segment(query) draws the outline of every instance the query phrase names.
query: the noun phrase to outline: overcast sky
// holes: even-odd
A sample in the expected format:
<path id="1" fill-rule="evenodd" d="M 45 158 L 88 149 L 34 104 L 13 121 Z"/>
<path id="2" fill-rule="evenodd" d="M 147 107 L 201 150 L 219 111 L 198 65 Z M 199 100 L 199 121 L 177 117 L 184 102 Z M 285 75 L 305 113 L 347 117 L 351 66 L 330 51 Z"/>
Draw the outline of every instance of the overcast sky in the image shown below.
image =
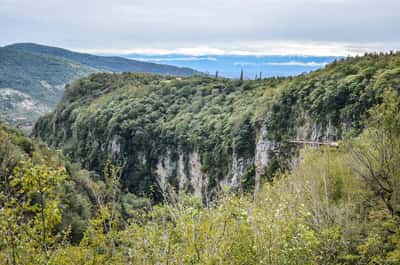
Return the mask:
<path id="1" fill-rule="evenodd" d="M 126 53 L 131 52 L 144 53 L 222 54 L 226 53 L 243 54 L 291 54 L 344 55 L 376 50 L 400 50 L 400 0 L 196 0 L 16 0 L 0 0 L 0 46 L 17 42 L 34 42 L 63 47 L 76 50 L 103 53 Z"/>

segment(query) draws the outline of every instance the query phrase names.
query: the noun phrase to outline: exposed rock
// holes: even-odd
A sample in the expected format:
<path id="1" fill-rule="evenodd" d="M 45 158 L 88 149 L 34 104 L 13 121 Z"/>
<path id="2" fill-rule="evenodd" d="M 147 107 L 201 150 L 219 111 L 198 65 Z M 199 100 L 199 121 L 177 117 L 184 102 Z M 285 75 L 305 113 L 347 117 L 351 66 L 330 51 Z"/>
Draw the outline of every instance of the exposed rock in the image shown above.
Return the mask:
<path id="1" fill-rule="evenodd" d="M 191 186 L 193 195 L 201 197 L 203 196 L 208 184 L 206 176 L 201 169 L 201 163 L 199 154 L 196 152 L 194 152 L 187 154 L 180 153 L 177 161 L 173 161 L 170 150 L 166 155 L 162 156 L 157 163 L 156 168 L 157 181 L 160 188 L 163 192 L 167 190 L 171 177 L 176 177 L 178 181 L 178 192 L 188 192 Z M 185 163 L 185 158 L 187 158 L 187 163 Z"/>
<path id="2" fill-rule="evenodd" d="M 208 181 L 205 176 L 201 170 L 201 163 L 199 154 L 196 152 L 189 153 L 188 170 L 190 178 L 190 183 L 193 189 L 193 195 L 197 196 L 202 197 L 202 196 L 206 186 L 207 188 Z"/>
<path id="3" fill-rule="evenodd" d="M 188 177 L 186 172 L 187 172 L 185 165 L 184 156 L 183 154 L 179 154 L 178 166 L 177 167 L 178 181 L 179 179 L 178 185 L 179 193 L 187 191 L 188 185 Z"/>
<path id="4" fill-rule="evenodd" d="M 346 130 L 347 125 L 343 124 L 342 128 L 334 127 L 331 121 L 329 121 L 324 123 L 315 121 L 307 115 L 303 115 L 302 122 L 295 128 L 296 134 L 296 139 L 292 140 L 306 140 L 318 142 L 336 141 L 339 137 L 342 129 Z"/>
<path id="5" fill-rule="evenodd" d="M 117 155 L 119 154 L 121 150 L 121 146 L 119 142 L 119 137 L 117 136 L 113 136 L 112 141 L 111 139 L 110 150 L 112 155 Z"/>
<path id="6" fill-rule="evenodd" d="M 248 166 L 253 166 L 254 162 L 254 158 L 253 157 L 249 158 L 240 157 L 235 153 L 233 153 L 232 158 L 232 164 L 231 168 L 230 173 L 224 180 L 222 180 L 220 184 L 225 185 L 232 189 L 240 189 L 244 180 L 245 176 L 245 171 Z"/>
<path id="7" fill-rule="evenodd" d="M 169 151 L 165 156 L 160 158 L 158 162 L 156 167 L 157 181 L 160 188 L 162 192 L 166 192 L 169 184 L 168 181 L 171 176 L 172 176 L 174 169 L 174 164 L 175 164 L 171 159 Z"/>
<path id="8" fill-rule="evenodd" d="M 262 175 L 265 173 L 265 170 L 268 165 L 269 161 L 269 153 L 274 147 L 274 143 L 273 143 L 267 139 L 267 131 L 264 125 L 260 130 L 258 135 L 258 139 L 256 144 L 254 164 L 255 166 L 255 191 L 257 192 L 260 188 Z"/>
<path id="9" fill-rule="evenodd" d="M 138 156 L 138 158 L 142 165 L 146 165 L 147 161 L 146 155 L 143 153 L 139 153 Z"/>

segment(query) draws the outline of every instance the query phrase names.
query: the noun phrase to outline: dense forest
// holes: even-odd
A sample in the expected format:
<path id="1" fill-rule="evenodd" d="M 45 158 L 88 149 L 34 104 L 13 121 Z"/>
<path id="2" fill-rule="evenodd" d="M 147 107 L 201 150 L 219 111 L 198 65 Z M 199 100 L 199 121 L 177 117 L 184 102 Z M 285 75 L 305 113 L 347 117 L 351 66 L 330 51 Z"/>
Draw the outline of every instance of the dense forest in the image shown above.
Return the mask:
<path id="1" fill-rule="evenodd" d="M 204 204 L 198 197 L 170 192 L 164 195 L 164 203 L 153 205 L 146 199 L 133 197 L 127 200 L 127 195 L 120 190 L 118 168 L 107 165 L 103 176 L 96 183 L 88 177 L 88 171 L 76 170 L 71 173 L 71 165 L 65 164 L 63 158 L 13 131 L 2 126 L 1 141 L 2 189 L 1 193 L 0 264 L 398 264 L 400 260 L 400 196 L 399 165 L 400 157 L 397 151 L 400 146 L 400 97 L 396 92 L 389 92 L 387 101 L 373 109 L 367 127 L 360 136 L 343 142 L 338 148 L 305 148 L 300 155 L 300 162 L 289 172 L 275 176 L 273 181 L 265 183 L 255 197 L 250 193 L 233 193 L 226 189 L 222 190 L 214 200 Z M 123 205 L 130 206 L 129 215 Z"/>
<path id="2" fill-rule="evenodd" d="M 160 198 L 160 185 L 163 190 L 167 183 L 180 190 L 203 194 L 214 193 L 223 183 L 238 189 L 249 190 L 263 178 L 271 179 L 276 172 L 287 170 L 298 149 L 291 140 L 337 141 L 347 134 L 357 135 L 364 128 L 369 109 L 382 101 L 385 89 L 399 89 L 400 54 L 382 55 L 369 55 L 335 62 L 321 70 L 291 78 L 273 78 L 258 80 L 235 80 L 198 76 L 185 79 L 141 74 L 97 74 L 81 79 L 69 86 L 55 112 L 40 119 L 34 129 L 34 135 L 44 140 L 51 146 L 63 149 L 66 155 L 91 170 L 101 172 L 106 161 L 110 160 L 121 168 L 122 185 L 132 193 Z"/>
<path id="3" fill-rule="evenodd" d="M 274 78 L 251 81 L 204 77 L 179 78 L 142 74 L 95 74 L 77 81 L 67 87 L 64 96 L 54 112 L 41 118 L 35 126 L 32 139 L 5 125 L 0 125 L 0 264 L 350 264 L 400 264 L 400 256 L 400 60 L 400 54 L 373 54 L 337 61 L 318 71 L 292 78 Z M 298 146 L 293 140 L 310 140 L 328 145 Z"/>

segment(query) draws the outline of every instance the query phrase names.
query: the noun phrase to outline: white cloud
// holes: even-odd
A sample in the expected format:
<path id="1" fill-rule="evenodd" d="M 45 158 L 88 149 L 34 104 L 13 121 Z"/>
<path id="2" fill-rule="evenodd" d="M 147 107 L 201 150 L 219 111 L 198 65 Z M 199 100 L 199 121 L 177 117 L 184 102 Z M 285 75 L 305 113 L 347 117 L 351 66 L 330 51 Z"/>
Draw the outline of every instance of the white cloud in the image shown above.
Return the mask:
<path id="1" fill-rule="evenodd" d="M 400 35 L 395 33 L 400 32 L 399 0 L 232 0 L 106 0 L 0 0 L 0 45 L 30 41 L 78 50 L 120 53 L 130 53 L 165 54 L 176 53 L 197 55 L 210 54 L 302 54 L 339 55 L 355 54 L 366 51 L 385 49 L 400 49 Z"/>
<path id="2" fill-rule="evenodd" d="M 263 66 L 261 65 L 268 66 L 291 66 L 310 67 L 322 67 L 328 64 L 330 62 L 316 62 L 312 61 L 308 62 L 298 61 L 283 61 L 281 62 L 264 62 L 260 63 L 252 62 L 235 62 L 234 65 L 237 66 Z"/>
<path id="3" fill-rule="evenodd" d="M 309 55 L 326 56 L 350 56 L 359 55 L 366 52 L 400 50 L 400 42 L 372 43 L 354 43 L 332 42 L 305 42 L 283 41 L 269 41 L 248 42 L 240 42 L 216 43 L 212 46 L 198 46 L 178 48 L 174 48 L 174 44 L 171 48 L 145 48 L 123 49 L 77 49 L 83 52 L 102 54 L 112 54 L 125 55 L 134 54 L 157 55 L 163 55 L 176 54 L 197 56 L 218 55 L 250 55 L 254 56 L 273 55 L 298 55 L 305 56 Z"/>
<path id="4" fill-rule="evenodd" d="M 255 66 L 260 65 L 259 63 L 251 62 L 234 62 L 233 65 L 236 66 Z"/>
<path id="5" fill-rule="evenodd" d="M 316 62 L 310 61 L 312 62 L 291 61 L 287 61 L 289 62 L 269 62 L 263 63 L 263 65 L 274 66 L 293 66 L 310 67 L 322 67 L 329 63 L 330 62 Z"/>
<path id="6" fill-rule="evenodd" d="M 159 58 L 152 57 L 150 58 L 140 57 L 140 58 L 129 56 L 130 59 L 145 61 L 158 62 L 163 62 L 182 61 L 217 61 L 217 59 L 213 57 L 177 57 Z"/>

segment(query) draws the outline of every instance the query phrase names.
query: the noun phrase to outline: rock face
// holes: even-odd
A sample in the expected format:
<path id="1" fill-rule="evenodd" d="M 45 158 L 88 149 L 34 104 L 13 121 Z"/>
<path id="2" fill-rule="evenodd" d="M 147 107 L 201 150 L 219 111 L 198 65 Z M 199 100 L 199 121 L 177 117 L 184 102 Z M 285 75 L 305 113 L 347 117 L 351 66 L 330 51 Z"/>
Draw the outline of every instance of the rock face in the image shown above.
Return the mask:
<path id="1" fill-rule="evenodd" d="M 121 149 L 121 148 L 118 137 L 116 136 L 115 135 L 112 139 L 110 146 L 110 152 L 112 155 L 116 155 L 120 153 Z"/>
<path id="2" fill-rule="evenodd" d="M 157 181 L 158 185 L 163 192 L 167 190 L 169 183 L 172 179 L 176 178 L 179 193 L 184 192 L 190 192 L 196 196 L 203 197 L 209 188 L 209 176 L 203 172 L 200 156 L 198 152 L 192 152 L 187 154 L 180 152 L 176 161 L 173 159 L 170 151 L 158 160 L 156 167 Z M 219 186 L 227 186 L 228 188 L 236 190 L 241 189 L 246 173 L 246 169 L 255 168 L 255 178 L 256 190 L 260 185 L 262 176 L 269 162 L 269 152 L 274 148 L 274 144 L 267 139 L 267 132 L 264 126 L 259 131 L 254 156 L 248 157 L 241 157 L 234 153 L 232 155 L 232 161 L 229 172 L 219 183 Z"/>
<path id="3" fill-rule="evenodd" d="M 296 128 L 296 140 L 305 140 L 326 142 L 331 141 L 337 141 L 340 137 L 340 133 L 342 130 L 346 130 L 346 125 L 343 123 L 342 128 L 338 128 L 332 125 L 330 121 L 328 123 L 324 124 L 320 122 L 314 122 L 306 123 L 303 125 Z"/>
<path id="4" fill-rule="evenodd" d="M 181 152 L 176 160 L 172 159 L 171 152 L 167 152 L 165 156 L 161 157 L 157 164 L 156 168 L 157 180 L 161 190 L 165 191 L 171 179 L 176 178 L 179 192 L 191 192 L 193 195 L 202 197 L 209 189 L 209 176 L 203 172 L 200 156 L 198 152 L 193 152 L 186 154 Z M 217 184 L 220 186 L 226 186 L 231 189 L 236 190 L 241 189 L 242 184 L 246 177 L 246 170 L 254 168 L 254 175 L 255 193 L 259 190 L 264 176 L 271 160 L 271 154 L 279 151 L 279 144 L 268 139 L 268 131 L 264 125 L 256 133 L 256 142 L 254 155 L 250 157 L 240 157 L 233 151 L 229 173 Z M 325 142 L 326 141 L 336 141 L 340 136 L 340 132 L 346 128 L 345 124 L 340 128 L 335 127 L 329 122 L 325 124 L 314 122 L 309 121 L 295 128 L 295 135 L 294 140 L 305 140 Z"/>
<path id="5" fill-rule="evenodd" d="M 202 197 L 207 189 L 208 181 L 205 174 L 202 171 L 200 157 L 197 152 L 192 152 L 188 154 L 179 153 L 178 160 L 172 159 L 171 151 L 168 151 L 166 155 L 162 156 L 158 161 L 156 167 L 156 177 L 158 186 L 162 192 L 166 192 L 173 179 L 177 180 L 179 193 L 189 191 L 196 196 Z"/>
<path id="6" fill-rule="evenodd" d="M 232 158 L 232 163 L 230 168 L 230 172 L 220 183 L 220 185 L 223 185 L 229 187 L 230 189 L 237 190 L 241 189 L 243 181 L 245 180 L 246 174 L 246 169 L 251 168 L 254 166 L 254 157 L 244 158 L 245 157 L 240 157 L 235 153 L 233 153 Z"/>
<path id="7" fill-rule="evenodd" d="M 196 196 L 202 196 L 204 193 L 208 183 L 206 176 L 203 173 L 201 169 L 201 163 L 199 155 L 197 152 L 194 152 L 189 154 L 188 164 L 188 168 L 190 183 L 193 189 L 193 194 Z"/>
<path id="8" fill-rule="evenodd" d="M 274 145 L 267 137 L 267 131 L 264 125 L 260 130 L 258 135 L 258 139 L 256 144 L 255 163 L 254 161 L 255 169 L 255 191 L 258 191 L 260 188 L 262 175 L 265 173 L 265 170 L 268 165 L 269 159 L 269 152 L 270 152 L 274 149 Z"/>
<path id="9" fill-rule="evenodd" d="M 182 191 L 187 189 L 188 188 L 189 178 L 186 172 L 187 172 L 187 168 L 185 166 L 184 157 L 182 153 L 181 155 L 180 153 L 177 167 L 177 173 L 179 177 L 179 181 L 178 186 L 179 191 Z"/>

